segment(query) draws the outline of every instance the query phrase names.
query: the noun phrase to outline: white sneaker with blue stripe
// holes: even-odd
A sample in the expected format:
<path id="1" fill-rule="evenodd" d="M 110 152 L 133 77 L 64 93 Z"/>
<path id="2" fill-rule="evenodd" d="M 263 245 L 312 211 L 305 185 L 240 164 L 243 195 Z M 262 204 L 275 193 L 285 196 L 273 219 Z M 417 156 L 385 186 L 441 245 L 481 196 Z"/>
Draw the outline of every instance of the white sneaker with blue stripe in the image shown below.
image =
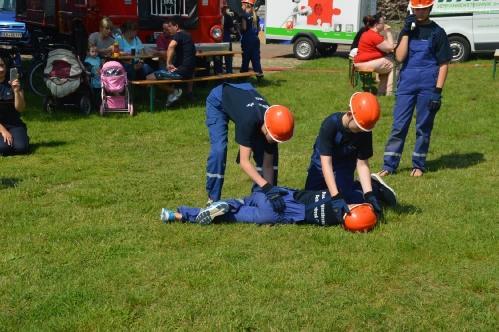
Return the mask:
<path id="1" fill-rule="evenodd" d="M 196 218 L 196 222 L 200 224 L 201 225 L 206 225 L 211 223 L 215 217 L 220 216 L 228 212 L 229 210 L 229 205 L 225 202 L 213 202 L 210 206 L 200 212 Z"/>

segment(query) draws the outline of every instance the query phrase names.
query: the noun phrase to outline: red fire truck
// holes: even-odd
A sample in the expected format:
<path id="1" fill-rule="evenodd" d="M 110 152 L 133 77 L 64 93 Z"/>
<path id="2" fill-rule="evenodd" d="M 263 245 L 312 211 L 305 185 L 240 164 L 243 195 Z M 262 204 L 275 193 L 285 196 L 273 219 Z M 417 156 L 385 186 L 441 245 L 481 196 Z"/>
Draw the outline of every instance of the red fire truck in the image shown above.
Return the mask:
<path id="1" fill-rule="evenodd" d="M 223 25 L 223 17 L 221 13 L 221 0 L 17 0 L 16 9 L 16 20 L 24 22 L 29 29 L 40 29 L 45 34 L 61 42 L 71 42 L 77 47 L 78 53 L 83 54 L 86 50 L 88 35 L 93 32 L 99 31 L 99 24 L 103 16 L 109 17 L 115 26 L 118 27 L 127 20 L 135 20 L 139 26 L 139 38 L 145 43 L 151 44 L 155 42 L 155 38 L 162 30 L 162 24 L 168 16 L 179 15 L 184 19 L 185 28 L 192 36 L 197 48 L 203 51 L 214 50 L 228 50 L 228 43 L 222 43 Z"/>

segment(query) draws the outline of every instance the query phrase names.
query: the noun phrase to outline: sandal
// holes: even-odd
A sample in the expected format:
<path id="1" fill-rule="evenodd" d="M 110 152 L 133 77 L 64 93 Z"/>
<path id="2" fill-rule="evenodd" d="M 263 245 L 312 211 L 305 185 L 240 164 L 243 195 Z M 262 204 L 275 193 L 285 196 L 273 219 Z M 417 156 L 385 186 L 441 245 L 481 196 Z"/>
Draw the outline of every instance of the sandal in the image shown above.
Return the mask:
<path id="1" fill-rule="evenodd" d="M 382 169 L 381 171 L 376 174 L 381 177 L 382 177 L 390 175 L 391 175 L 395 174 L 385 169 Z"/>
<path id="2" fill-rule="evenodd" d="M 417 168 L 413 168 L 410 174 L 411 177 L 422 177 L 424 173 L 421 169 Z"/>

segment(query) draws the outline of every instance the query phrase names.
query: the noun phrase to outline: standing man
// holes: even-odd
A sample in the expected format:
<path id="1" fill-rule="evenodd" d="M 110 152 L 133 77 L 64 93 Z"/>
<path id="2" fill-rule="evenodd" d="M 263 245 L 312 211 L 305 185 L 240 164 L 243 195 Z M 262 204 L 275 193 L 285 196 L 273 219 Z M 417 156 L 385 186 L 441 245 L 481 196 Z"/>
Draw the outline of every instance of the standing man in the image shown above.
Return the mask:
<path id="1" fill-rule="evenodd" d="M 350 104 L 347 112 L 337 112 L 327 117 L 322 123 L 319 134 L 314 145 L 314 151 L 312 155 L 305 186 L 305 190 L 321 190 L 328 189 L 331 196 L 333 210 L 338 223 L 342 222 L 344 213 L 349 213 L 348 204 L 368 203 L 372 205 L 378 220 L 381 216 L 382 211 L 378 203 L 377 198 L 392 206 L 398 203 L 395 192 L 383 182 L 377 174 L 371 174 L 368 160 L 373 154 L 372 131 L 380 116 L 380 106 L 375 96 L 367 92 L 361 93 L 354 93 L 350 99 Z M 358 180 L 354 180 L 356 169 L 358 174 Z"/>
<path id="2" fill-rule="evenodd" d="M 441 106 L 441 95 L 448 72 L 448 64 L 452 58 L 452 53 L 447 36 L 444 30 L 428 18 L 435 0 L 411 0 L 410 5 L 414 14 L 408 15 L 403 28 L 400 33 L 396 54 L 397 61 L 402 63 L 395 105 L 394 107 L 392 129 L 385 147 L 384 156 L 384 164 L 378 175 L 383 176 L 393 174 L 398 168 L 414 110 L 416 106 L 416 141 L 412 159 L 413 166 L 410 176 L 415 177 L 421 177 L 426 170 L 425 165 L 432 131 L 436 114 Z M 415 22 L 415 29 L 411 28 Z"/>
<path id="3" fill-rule="evenodd" d="M 194 43 L 189 33 L 184 30 L 182 18 L 179 16 L 173 16 L 165 20 L 172 35 L 172 39 L 169 44 L 166 55 L 166 70 L 160 70 L 148 75 L 147 80 L 153 80 L 160 79 L 164 80 L 183 79 L 188 79 L 193 78 L 195 66 L 196 51 Z M 162 87 L 170 93 L 166 101 L 165 107 L 171 106 L 174 102 L 178 101 L 182 93 L 182 89 L 178 88 L 174 89 L 172 86 Z M 189 82 L 188 85 L 188 94 L 192 95 L 193 82 Z"/>
<path id="4" fill-rule="evenodd" d="M 228 124 L 231 119 L 235 125 L 235 140 L 239 145 L 239 162 L 242 169 L 257 185 L 271 202 L 275 211 L 282 212 L 286 206 L 282 197 L 287 191 L 274 186 L 277 181 L 274 172 L 274 167 L 277 168 L 277 143 L 286 142 L 292 138 L 294 133 L 294 119 L 292 114 L 286 107 L 278 105 L 270 106 L 251 84 L 231 84 L 225 83 L 211 90 L 206 102 L 206 124 L 208 128 L 210 139 L 210 152 L 207 162 L 207 179 L 206 188 L 208 195 L 208 205 L 220 199 L 223 186 L 227 155 L 228 133 Z M 252 152 L 257 168 L 261 168 L 261 173 L 252 164 L 250 160 Z"/>

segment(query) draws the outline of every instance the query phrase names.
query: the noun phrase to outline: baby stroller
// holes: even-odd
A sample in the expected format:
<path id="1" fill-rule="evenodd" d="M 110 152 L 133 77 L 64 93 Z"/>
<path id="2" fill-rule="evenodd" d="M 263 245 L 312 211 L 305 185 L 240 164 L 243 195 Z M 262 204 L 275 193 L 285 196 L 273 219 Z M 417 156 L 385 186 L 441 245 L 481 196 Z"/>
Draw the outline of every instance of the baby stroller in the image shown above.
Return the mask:
<path id="1" fill-rule="evenodd" d="M 72 106 L 73 107 L 79 107 L 82 113 L 87 114 L 91 112 L 92 105 L 91 101 L 94 97 L 90 79 L 90 73 L 86 71 L 84 66 L 80 61 L 77 54 L 69 45 L 68 49 L 60 48 L 55 49 L 49 52 L 47 59 L 47 64 L 44 70 L 44 75 L 47 79 L 46 83 L 52 94 L 45 96 L 43 103 L 43 111 L 50 113 L 57 108 Z"/>
<path id="2" fill-rule="evenodd" d="M 133 117 L 133 103 L 130 102 L 130 96 L 128 86 L 127 74 L 126 71 L 120 63 L 115 61 L 109 61 L 104 64 L 101 70 L 101 87 L 102 103 L 100 107 L 100 113 L 102 117 L 105 112 L 127 112 Z"/>

